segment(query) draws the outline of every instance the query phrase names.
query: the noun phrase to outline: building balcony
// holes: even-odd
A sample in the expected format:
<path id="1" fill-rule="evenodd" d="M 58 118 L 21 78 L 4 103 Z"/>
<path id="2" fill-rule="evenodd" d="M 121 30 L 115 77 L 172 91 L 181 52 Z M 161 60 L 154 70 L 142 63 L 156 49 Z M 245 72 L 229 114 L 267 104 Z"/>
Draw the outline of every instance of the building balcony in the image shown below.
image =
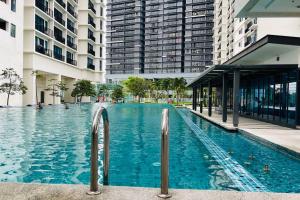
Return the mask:
<path id="1" fill-rule="evenodd" d="M 94 4 L 90 1 L 89 0 L 88 8 L 94 12 L 96 15 L 96 12 Z"/>
<path id="2" fill-rule="evenodd" d="M 61 61 L 65 61 L 65 56 L 61 55 L 63 54 L 54 53 L 54 58 Z"/>
<path id="3" fill-rule="evenodd" d="M 67 63 L 72 65 L 77 66 L 77 61 L 70 58 L 67 58 Z"/>
<path id="4" fill-rule="evenodd" d="M 36 45 L 35 50 L 37 50 L 35 51 L 44 55 L 46 55 L 50 57 L 52 57 L 52 51 L 51 50 L 44 47 L 45 46 Z"/>
<path id="5" fill-rule="evenodd" d="M 36 30 L 37 30 L 49 36 L 49 37 L 53 37 L 53 31 L 49 29 L 50 28 L 43 26 L 45 25 L 40 25 L 36 24 L 35 26 Z"/>
<path id="6" fill-rule="evenodd" d="M 63 18 L 57 15 L 54 15 L 55 20 L 62 25 L 65 26 L 65 20 L 63 20 Z"/>
<path id="7" fill-rule="evenodd" d="M 88 35 L 88 39 L 90 39 L 94 41 L 95 43 L 96 39 L 94 36 L 95 35 L 90 34 Z"/>
<path id="8" fill-rule="evenodd" d="M 88 49 L 88 53 L 94 56 L 95 56 L 95 51 L 92 49 Z"/>
<path id="9" fill-rule="evenodd" d="M 73 17 L 77 19 L 78 17 L 77 13 L 75 11 L 74 7 L 69 4 L 67 6 L 67 10 Z"/>
<path id="10" fill-rule="evenodd" d="M 64 8 L 66 8 L 66 5 L 63 0 L 56 0 L 56 2 Z"/>
<path id="11" fill-rule="evenodd" d="M 95 70 L 95 65 L 93 64 L 88 64 L 87 67 L 88 69 Z"/>
<path id="12" fill-rule="evenodd" d="M 95 29 L 96 27 L 96 25 L 93 20 L 89 20 L 88 23 L 89 24 L 93 26 Z"/>
<path id="13" fill-rule="evenodd" d="M 75 34 L 77 34 L 77 29 L 73 26 L 69 24 L 67 26 L 68 30 L 69 30 Z"/>
<path id="14" fill-rule="evenodd" d="M 65 44 L 65 39 L 62 35 L 58 34 L 54 34 L 55 39 L 60 42 L 64 44 Z"/>
<path id="15" fill-rule="evenodd" d="M 67 42 L 67 46 L 75 50 L 77 50 L 77 45 L 71 41 L 68 40 Z"/>
<path id="16" fill-rule="evenodd" d="M 41 0 L 36 0 L 35 3 L 36 7 L 37 7 L 44 12 L 50 16 L 53 17 L 53 12 L 49 7 L 49 5 L 45 3 Z"/>

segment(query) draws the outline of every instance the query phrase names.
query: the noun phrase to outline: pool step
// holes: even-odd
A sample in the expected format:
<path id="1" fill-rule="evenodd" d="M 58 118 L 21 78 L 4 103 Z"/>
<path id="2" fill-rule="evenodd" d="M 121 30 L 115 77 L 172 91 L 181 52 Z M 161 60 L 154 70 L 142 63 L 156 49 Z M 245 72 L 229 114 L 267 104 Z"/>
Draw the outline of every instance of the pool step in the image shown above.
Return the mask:
<path id="1" fill-rule="evenodd" d="M 252 192 L 264 192 L 268 191 L 267 188 L 254 177 L 236 161 L 226 152 L 209 138 L 200 127 L 199 127 L 185 114 L 181 110 L 177 110 L 183 119 L 197 137 L 205 146 L 208 150 L 213 158 L 224 168 L 224 171 L 228 176 L 241 191 Z"/>

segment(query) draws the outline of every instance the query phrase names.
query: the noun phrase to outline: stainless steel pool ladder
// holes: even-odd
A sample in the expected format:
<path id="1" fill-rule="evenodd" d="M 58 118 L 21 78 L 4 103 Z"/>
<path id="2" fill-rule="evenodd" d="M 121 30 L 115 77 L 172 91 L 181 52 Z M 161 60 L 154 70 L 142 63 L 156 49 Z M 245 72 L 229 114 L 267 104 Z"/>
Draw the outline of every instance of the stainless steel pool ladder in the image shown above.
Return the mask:
<path id="1" fill-rule="evenodd" d="M 98 185 L 98 134 L 101 117 L 102 117 L 103 121 L 104 131 L 104 161 L 103 172 L 104 176 L 103 179 L 103 183 L 104 185 L 108 185 L 108 181 L 109 159 L 109 125 L 108 114 L 106 108 L 102 107 L 101 106 L 96 112 L 93 119 L 92 129 L 91 150 L 91 161 L 90 182 L 90 189 L 91 190 L 86 193 L 90 195 L 95 195 L 100 194 L 100 191 Z"/>
<path id="2" fill-rule="evenodd" d="M 171 196 L 168 191 L 169 181 L 169 111 L 168 109 L 164 109 L 162 113 L 162 120 L 161 143 L 161 191 L 158 197 L 163 198 L 170 198 Z"/>

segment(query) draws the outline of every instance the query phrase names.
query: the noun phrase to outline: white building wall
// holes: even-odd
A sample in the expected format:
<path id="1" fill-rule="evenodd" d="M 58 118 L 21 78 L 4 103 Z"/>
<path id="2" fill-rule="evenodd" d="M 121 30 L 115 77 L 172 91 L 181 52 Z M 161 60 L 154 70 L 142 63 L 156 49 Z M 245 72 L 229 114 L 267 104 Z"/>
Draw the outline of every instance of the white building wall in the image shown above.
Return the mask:
<path id="1" fill-rule="evenodd" d="M 269 34 L 274 35 L 290 36 L 295 37 L 300 37 L 300 18 L 258 18 L 257 21 L 258 25 L 257 34 L 257 38 L 260 39 Z"/>
<path id="2" fill-rule="evenodd" d="M 16 12 L 11 11 L 11 0 L 8 0 L 6 4 L 0 0 L 0 18 L 7 22 L 7 31 L 0 29 L 0 74 L 4 68 L 14 68 L 19 76 L 23 77 L 23 36 L 23 1 L 17 1 L 16 8 Z M 10 105 L 15 106 L 22 106 L 22 99 L 21 95 L 13 95 L 10 99 Z M 6 105 L 6 100 L 7 94 L 0 94 L 0 106 Z M 11 36 L 11 24 L 16 25 L 16 36 L 15 38 Z"/>

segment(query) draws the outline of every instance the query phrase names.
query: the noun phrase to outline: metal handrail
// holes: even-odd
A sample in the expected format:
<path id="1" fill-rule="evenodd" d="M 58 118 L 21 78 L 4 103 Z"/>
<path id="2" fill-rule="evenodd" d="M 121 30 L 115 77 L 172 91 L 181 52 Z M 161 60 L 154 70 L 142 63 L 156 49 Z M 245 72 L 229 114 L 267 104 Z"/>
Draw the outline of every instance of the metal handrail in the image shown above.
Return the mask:
<path id="1" fill-rule="evenodd" d="M 95 195 L 100 194 L 99 188 L 98 185 L 98 135 L 100 120 L 102 116 L 104 128 L 104 160 L 103 175 L 104 173 L 103 181 L 104 185 L 108 185 L 108 181 L 109 159 L 109 125 L 108 114 L 106 108 L 102 107 L 96 111 L 96 112 L 93 119 L 92 129 L 91 150 L 91 167 L 90 176 L 91 174 L 90 181 L 90 189 L 91 190 L 86 193 L 90 195 Z"/>
<path id="2" fill-rule="evenodd" d="M 158 196 L 158 197 L 163 198 L 170 198 L 171 196 L 168 191 L 169 181 L 169 111 L 168 109 L 164 109 L 162 113 L 162 133 L 161 131 L 162 136 L 161 140 L 161 192 Z"/>

